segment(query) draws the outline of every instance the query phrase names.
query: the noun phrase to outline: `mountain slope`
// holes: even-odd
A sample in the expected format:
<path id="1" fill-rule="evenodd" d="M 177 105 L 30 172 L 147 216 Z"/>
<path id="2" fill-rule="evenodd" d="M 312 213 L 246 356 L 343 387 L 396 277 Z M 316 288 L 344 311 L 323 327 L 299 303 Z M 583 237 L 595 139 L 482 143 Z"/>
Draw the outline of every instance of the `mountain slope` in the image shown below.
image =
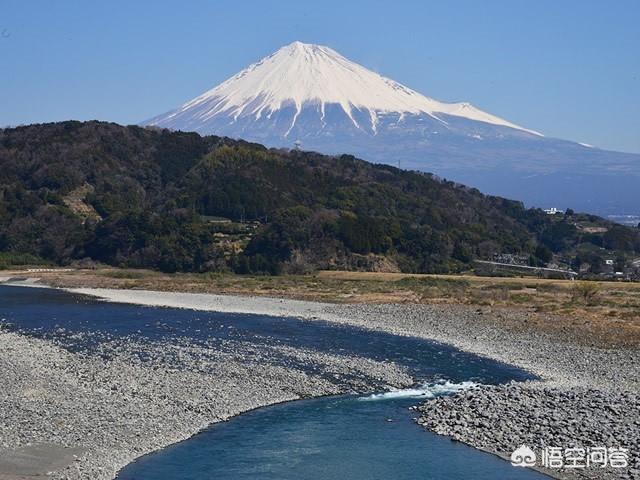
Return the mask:
<path id="1" fill-rule="evenodd" d="M 432 176 L 364 162 L 351 156 L 330 157 L 311 152 L 271 150 L 259 145 L 217 137 L 96 122 L 64 122 L 0 130 L 0 263 L 32 255 L 63 264 L 86 257 L 115 265 L 191 271 L 230 270 L 245 272 L 305 271 L 312 268 L 380 269 L 416 272 L 450 272 L 467 268 L 474 258 L 487 258 L 504 253 L 520 255 L 539 265 L 553 258 L 568 265 L 578 261 L 600 266 L 605 258 L 630 258 L 640 251 L 640 230 L 614 225 L 596 217 L 578 215 L 550 217 L 539 210 L 525 209 L 521 203 L 484 195 L 474 189 L 438 180 Z"/>
<path id="2" fill-rule="evenodd" d="M 256 63 L 212 89 L 172 111 L 149 120 L 144 123 L 173 129 L 241 138 L 277 147 L 293 147 L 294 143 L 301 142 L 304 148 L 332 154 L 349 153 L 374 161 L 430 172 L 478 187 L 488 192 L 522 200 L 531 205 L 569 207 L 601 213 L 637 213 L 640 209 L 634 186 L 640 179 L 640 155 L 610 152 L 572 142 L 550 138 L 478 109 L 467 102 L 446 103 L 430 98 L 348 60 L 330 48 L 294 42 Z"/>
<path id="3" fill-rule="evenodd" d="M 310 106 L 319 113 L 320 121 L 324 121 L 329 109 L 348 117 L 353 127 L 375 134 L 380 120 L 379 116 L 392 113 L 420 115 L 425 114 L 445 125 L 446 122 L 437 116 L 443 114 L 505 126 L 536 134 L 478 109 L 467 103 L 448 104 L 426 97 L 411 89 L 348 60 L 328 47 L 294 42 L 240 72 L 216 87 L 169 113 L 148 121 L 148 124 L 169 127 L 189 123 L 195 126 L 194 130 L 203 132 L 217 127 L 217 117 L 227 118 L 236 123 L 242 118 L 269 119 L 279 110 L 286 108 L 294 109 L 289 127 L 281 136 L 289 137 L 304 109 Z"/>

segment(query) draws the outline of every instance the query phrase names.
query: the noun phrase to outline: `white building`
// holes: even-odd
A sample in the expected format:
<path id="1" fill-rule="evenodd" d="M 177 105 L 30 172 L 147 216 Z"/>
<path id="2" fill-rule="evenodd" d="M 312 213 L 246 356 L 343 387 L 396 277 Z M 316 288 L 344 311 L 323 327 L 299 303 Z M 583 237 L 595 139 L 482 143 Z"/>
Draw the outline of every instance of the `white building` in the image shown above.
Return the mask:
<path id="1" fill-rule="evenodd" d="M 554 215 L 559 213 L 563 213 L 562 211 L 557 209 L 556 207 L 552 207 L 552 208 L 542 210 L 547 214 L 550 215 Z"/>

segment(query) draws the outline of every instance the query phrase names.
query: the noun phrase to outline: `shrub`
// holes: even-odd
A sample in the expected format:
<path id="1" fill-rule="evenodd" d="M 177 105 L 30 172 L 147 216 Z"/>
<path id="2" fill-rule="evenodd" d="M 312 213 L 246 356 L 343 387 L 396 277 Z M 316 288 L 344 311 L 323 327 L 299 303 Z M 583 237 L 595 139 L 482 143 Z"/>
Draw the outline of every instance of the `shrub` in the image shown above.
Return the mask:
<path id="1" fill-rule="evenodd" d="M 587 304 L 593 304 L 600 290 L 598 283 L 586 281 L 582 281 L 575 284 L 572 289 L 572 299 L 575 300 L 582 301 Z"/>

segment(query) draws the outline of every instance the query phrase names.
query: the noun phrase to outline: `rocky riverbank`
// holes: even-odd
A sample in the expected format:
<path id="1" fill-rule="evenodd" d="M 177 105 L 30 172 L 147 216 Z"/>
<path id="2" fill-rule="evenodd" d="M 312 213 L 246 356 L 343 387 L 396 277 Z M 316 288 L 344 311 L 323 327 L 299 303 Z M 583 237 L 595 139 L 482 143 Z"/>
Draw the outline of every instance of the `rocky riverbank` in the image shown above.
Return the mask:
<path id="1" fill-rule="evenodd" d="M 527 325 L 528 313 L 520 311 L 488 311 L 459 306 L 442 306 L 354 305 L 327 308 L 331 312 L 349 318 L 349 322 L 378 329 L 387 329 L 399 334 L 413 334 L 453 344 L 460 348 L 525 368 L 541 377 L 541 381 L 514 383 L 504 386 L 481 386 L 473 390 L 427 401 L 420 405 L 418 423 L 432 431 L 506 458 L 519 446 L 525 445 L 538 453 L 536 468 L 557 478 L 614 479 L 640 479 L 640 351 L 636 349 L 608 349 L 542 333 Z M 565 449 L 602 447 L 627 449 L 628 466 L 624 468 L 602 468 L 598 466 L 571 468 L 542 468 L 541 450 L 545 447 L 557 447 L 562 450 L 564 466 L 569 464 L 564 457 Z"/>
<path id="2" fill-rule="evenodd" d="M 208 425 L 257 407 L 307 397 L 406 386 L 413 380 L 398 366 L 362 358 L 333 356 L 302 349 L 288 348 L 277 352 L 279 364 L 284 354 L 292 360 L 313 364 L 318 374 L 308 374 L 296 368 L 281 366 L 269 360 L 277 353 L 244 343 L 229 347 L 222 353 L 203 347 L 175 344 L 139 343 L 126 339 L 101 345 L 99 355 L 71 353 L 48 341 L 26 337 L 15 333 L 1 332 L 0 337 L 0 460 L 0 480 L 27 479 L 39 474 L 54 479 L 112 479 L 118 470 L 139 456 L 188 438 Z"/>
<path id="3" fill-rule="evenodd" d="M 335 305 L 278 299 L 141 291 L 80 289 L 81 293 L 97 295 L 111 301 L 210 310 L 292 316 L 312 320 L 320 319 L 398 334 L 416 336 L 451 344 L 464 350 L 525 368 L 541 377 L 541 381 L 498 387 L 484 387 L 469 394 L 461 393 L 450 398 L 428 401 L 421 408 L 419 422 L 429 429 L 507 458 L 513 449 L 526 441 L 531 447 L 589 445 L 612 441 L 619 442 L 606 447 L 629 447 L 630 468 L 622 469 L 566 471 L 546 470 L 555 476 L 585 475 L 589 478 L 635 478 L 637 466 L 640 423 L 638 396 L 640 389 L 640 356 L 637 349 L 606 349 L 537 331 L 526 311 L 481 309 L 454 305 Z M 132 345 L 113 345 L 111 361 L 75 357 L 50 345 L 10 334 L 10 343 L 19 342 L 11 356 L 0 350 L 0 362 L 23 355 L 37 357 L 41 348 L 55 358 L 31 363 L 33 370 L 23 369 L 14 361 L 16 389 L 0 394 L 3 404 L 23 417 L 7 438 L 23 445 L 32 442 L 37 429 L 63 436 L 56 411 L 67 411 L 77 423 L 79 417 L 89 419 L 83 427 L 69 427 L 70 439 L 92 438 L 91 421 L 111 432 L 87 443 L 100 446 L 81 456 L 75 467 L 105 479 L 130 459 L 191 435 L 203 426 L 260 405 L 309 396 L 406 384 L 410 381 L 405 373 L 393 365 L 362 359 L 323 358 L 313 351 L 288 352 L 295 358 L 318 362 L 329 375 L 314 376 L 264 362 L 274 352 L 262 351 L 250 368 L 241 361 L 246 353 L 240 345 L 237 350 L 213 355 L 183 344 L 180 357 L 194 368 L 168 369 L 163 359 L 171 352 L 162 346 L 151 349 L 158 361 L 154 367 L 137 364 Z M 67 394 L 41 396 L 36 407 L 49 412 L 39 425 L 29 425 L 30 409 L 10 400 L 33 390 L 43 395 L 58 388 Z M 111 412 L 124 411 L 134 428 L 121 440 Z M 116 401 L 107 404 L 97 418 L 88 406 L 98 398 Z M 70 395 L 88 399 L 75 412 Z M 43 362 L 55 370 L 44 372 L 38 366 Z M 71 468 L 64 475 L 82 479 Z M 110 441 L 121 447 L 110 454 Z M 55 383 L 57 377 L 68 378 L 67 382 Z M 20 438 L 19 429 L 31 432 Z M 9 417 L 3 418 L 3 425 L 12 423 Z M 202 366 L 204 356 L 211 366 Z M 215 369 L 216 379 L 207 373 Z M 131 379 L 120 386 L 121 378 Z M 467 425 L 454 423 L 462 418 Z M 84 404 L 91 414 L 83 413 Z M 192 382 L 203 387 L 191 388 Z M 116 386 L 103 389 L 101 384 Z"/>
<path id="4" fill-rule="evenodd" d="M 426 428 L 506 458 L 526 440 L 532 448 L 542 446 L 569 448 L 577 446 L 629 447 L 629 469 L 541 469 L 554 477 L 615 478 L 636 478 L 640 451 L 640 408 L 636 405 L 640 386 L 640 350 L 632 348 L 600 348 L 596 337 L 587 342 L 558 332 L 554 334 L 540 332 L 532 321 L 532 314 L 524 310 L 479 308 L 457 305 L 338 305 L 258 297 L 240 297 L 197 294 L 145 292 L 101 289 L 81 292 L 95 294 L 113 301 L 136 302 L 210 310 L 235 311 L 295 316 L 312 320 L 320 319 L 403 335 L 417 336 L 451 344 L 461 349 L 526 369 L 539 376 L 542 381 L 499 387 L 482 387 L 475 399 L 495 406 L 495 415 L 508 420 L 490 423 L 479 415 L 483 410 L 476 408 L 477 418 L 464 393 L 438 400 L 424 402 L 419 420 Z M 464 430 L 448 419 L 451 414 L 453 419 L 466 414 L 471 420 L 490 424 L 490 428 L 474 430 L 471 426 Z M 537 423 L 528 436 L 515 435 L 513 428 L 520 428 L 522 433 Z M 528 403 L 521 408 L 517 408 L 517 398 Z M 594 445 L 598 442 L 615 442 L 610 445 Z M 517 419 L 510 412 L 512 408 L 517 412 Z M 613 415 L 611 407 L 621 414 Z M 568 430 L 566 422 L 574 422 Z M 446 410 L 438 408 L 446 404 Z"/>
<path id="5" fill-rule="evenodd" d="M 418 423 L 430 430 L 508 459 L 515 448 L 524 444 L 537 455 L 536 465 L 542 466 L 544 450 L 548 456 L 557 455 L 556 460 L 547 460 L 547 472 L 565 478 L 598 479 L 640 479 L 640 458 L 637 453 L 640 442 L 640 396 L 635 392 L 574 387 L 570 389 L 549 387 L 537 382 L 527 383 L 515 383 L 499 386 L 483 386 L 449 397 L 443 397 L 421 404 L 417 409 L 420 415 Z M 624 454 L 629 467 L 613 468 L 607 458 L 597 456 L 603 447 L 628 449 Z"/>

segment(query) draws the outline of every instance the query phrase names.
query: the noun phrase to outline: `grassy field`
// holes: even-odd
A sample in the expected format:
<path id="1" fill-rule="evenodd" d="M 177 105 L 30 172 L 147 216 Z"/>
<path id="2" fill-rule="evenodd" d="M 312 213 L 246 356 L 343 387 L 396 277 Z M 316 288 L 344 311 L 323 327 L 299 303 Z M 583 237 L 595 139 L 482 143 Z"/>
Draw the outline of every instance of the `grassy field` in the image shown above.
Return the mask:
<path id="1" fill-rule="evenodd" d="M 640 283 L 614 282 L 589 282 L 527 278 L 482 277 L 468 275 L 436 275 L 327 271 L 322 271 L 312 275 L 292 276 L 242 276 L 230 274 L 165 274 L 153 271 L 104 268 L 103 269 L 29 273 L 24 271 L 5 271 L 2 275 L 37 276 L 45 283 L 56 286 L 120 288 L 283 297 L 327 302 L 350 303 L 405 303 L 440 304 L 444 303 L 470 305 L 499 319 L 501 311 L 510 309 L 523 310 L 528 313 L 528 325 L 511 325 L 515 328 L 527 327 L 577 336 L 586 342 L 607 345 L 611 344 L 640 345 Z"/>

